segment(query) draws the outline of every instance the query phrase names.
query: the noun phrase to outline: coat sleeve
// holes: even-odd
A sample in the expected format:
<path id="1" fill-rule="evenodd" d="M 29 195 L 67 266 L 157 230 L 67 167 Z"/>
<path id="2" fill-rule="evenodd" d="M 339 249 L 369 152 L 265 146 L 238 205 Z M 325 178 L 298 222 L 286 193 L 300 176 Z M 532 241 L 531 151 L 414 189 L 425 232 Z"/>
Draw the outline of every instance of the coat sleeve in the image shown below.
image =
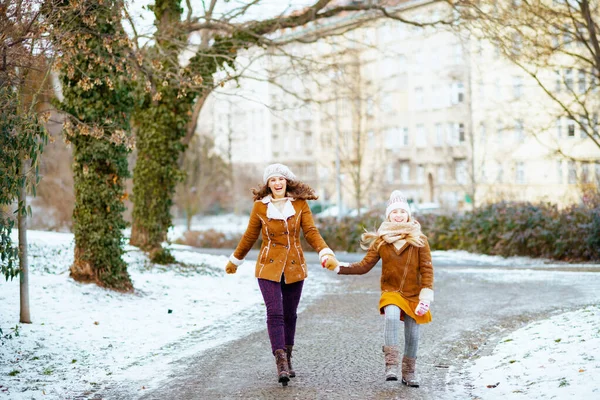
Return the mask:
<path id="1" fill-rule="evenodd" d="M 301 226 L 306 240 L 309 244 L 315 251 L 319 253 L 319 258 L 326 254 L 332 254 L 333 256 L 333 251 L 329 248 L 324 240 L 320 234 L 316 226 L 310 209 L 307 202 L 303 200 L 301 212 Z"/>
<path id="2" fill-rule="evenodd" d="M 427 288 L 433 290 L 434 278 L 434 273 L 433 268 L 430 248 L 429 244 L 427 240 L 425 240 L 425 246 L 420 248 L 419 249 L 419 266 L 421 278 L 421 288 Z"/>
<path id="3" fill-rule="evenodd" d="M 263 204 L 260 202 L 255 202 L 250 215 L 250 219 L 247 228 L 230 259 L 231 262 L 237 265 L 241 264 L 247 254 L 253 246 L 261 232 L 262 224 L 258 214 L 258 208 Z"/>
<path id="4" fill-rule="evenodd" d="M 354 263 L 349 264 L 347 267 L 341 266 L 338 274 L 348 275 L 353 274 L 364 274 L 370 271 L 377 263 L 381 259 L 378 251 L 374 246 L 370 247 L 365 256 L 360 262 Z"/>

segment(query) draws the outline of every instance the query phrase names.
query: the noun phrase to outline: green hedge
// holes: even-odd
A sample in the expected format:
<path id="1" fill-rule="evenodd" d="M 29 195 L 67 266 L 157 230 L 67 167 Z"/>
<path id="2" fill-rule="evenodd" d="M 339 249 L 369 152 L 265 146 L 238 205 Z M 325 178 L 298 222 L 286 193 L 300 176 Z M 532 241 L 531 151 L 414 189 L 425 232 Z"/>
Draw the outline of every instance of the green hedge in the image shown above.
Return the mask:
<path id="1" fill-rule="evenodd" d="M 578 205 L 563 209 L 548 203 L 539 204 L 502 202 L 479 208 L 471 212 L 447 215 L 422 215 L 417 217 L 422 226 L 423 231 L 428 237 L 432 250 L 449 250 L 453 249 L 492 255 L 538 257 L 571 262 L 600 261 L 600 205 L 592 206 Z M 346 217 L 338 223 L 334 217 L 316 221 L 319 231 L 329 246 L 336 251 L 360 252 L 360 236 L 366 230 L 376 230 L 382 221 L 383 212 L 372 212 L 356 218 Z M 206 231 L 202 234 L 195 232 L 179 243 L 213 247 L 235 247 L 242 235 L 227 236 L 214 231 Z M 302 244 L 305 250 L 312 250 L 303 238 Z"/>

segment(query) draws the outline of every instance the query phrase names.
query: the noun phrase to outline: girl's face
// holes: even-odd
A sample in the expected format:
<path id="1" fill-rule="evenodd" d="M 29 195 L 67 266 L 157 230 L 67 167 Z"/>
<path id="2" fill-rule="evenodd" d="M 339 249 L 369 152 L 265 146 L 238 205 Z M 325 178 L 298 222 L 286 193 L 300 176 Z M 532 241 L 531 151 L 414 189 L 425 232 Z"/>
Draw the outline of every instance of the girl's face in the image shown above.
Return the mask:
<path id="1" fill-rule="evenodd" d="M 285 197 L 287 183 L 285 178 L 280 176 L 274 176 L 268 180 L 268 186 L 272 193 L 273 198 L 277 199 Z"/>
<path id="2" fill-rule="evenodd" d="M 409 217 L 408 212 L 403 209 L 395 209 L 390 213 L 389 218 L 391 222 L 396 222 L 398 223 L 407 222 Z"/>

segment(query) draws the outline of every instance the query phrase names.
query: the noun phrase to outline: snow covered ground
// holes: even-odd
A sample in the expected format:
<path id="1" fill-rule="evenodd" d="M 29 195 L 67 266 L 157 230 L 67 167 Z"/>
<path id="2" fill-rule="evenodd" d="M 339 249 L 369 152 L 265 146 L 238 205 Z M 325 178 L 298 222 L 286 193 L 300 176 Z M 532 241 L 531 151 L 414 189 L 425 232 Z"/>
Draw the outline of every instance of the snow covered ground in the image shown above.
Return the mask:
<path id="1" fill-rule="evenodd" d="M 19 281 L 0 282 L 0 344 L 0 399 L 67 399 L 84 392 L 93 393 L 107 382 L 115 383 L 132 398 L 155 386 L 171 372 L 172 361 L 214 347 L 264 328 L 264 314 L 261 296 L 253 275 L 252 263 L 242 266 L 235 275 L 223 274 L 226 257 L 197 253 L 184 246 L 173 246 L 173 253 L 181 266 L 165 268 L 150 264 L 145 255 L 133 247 L 127 247 L 126 260 L 136 290 L 134 294 L 120 294 L 90 285 L 76 283 L 68 277 L 68 269 L 73 259 L 73 234 L 28 231 L 31 264 L 30 295 L 33 324 L 17 324 L 19 316 Z M 540 399 L 559 394 L 576 398 L 599 398 L 600 310 L 597 306 L 532 324 L 502 339 L 493 355 L 480 357 L 469 371 L 474 381 L 474 393 L 483 399 L 508 398 Z M 463 252 L 434 252 L 434 260 L 462 260 L 473 265 L 538 265 L 540 260 L 491 258 Z M 306 281 L 301 310 L 322 294 L 333 277 L 323 273 Z M 222 222 L 221 229 L 233 231 L 246 224 L 232 217 L 230 222 Z M 473 268 L 472 273 L 480 273 L 481 269 Z"/>
<path id="2" fill-rule="evenodd" d="M 184 246 L 174 246 L 173 255 L 183 264 L 174 269 L 154 266 L 136 248 L 128 246 L 125 258 L 136 290 L 134 294 L 117 293 L 89 284 L 76 283 L 68 277 L 68 269 L 73 259 L 73 234 L 28 231 L 30 255 L 30 295 L 32 324 L 19 324 L 19 279 L 0 283 L 0 327 L 3 331 L 0 341 L 0 399 L 66 399 L 78 393 L 93 391 L 107 381 L 127 382 L 123 387 L 134 392 L 154 386 L 168 371 L 170 361 L 219 345 L 264 328 L 263 301 L 254 277 L 253 261 L 249 260 L 233 276 L 223 273 L 227 257 L 202 254 L 190 251 Z M 328 275 L 307 280 L 301 305 L 301 309 L 325 290 Z M 245 320 L 225 335 L 210 329 L 216 326 L 224 327 L 221 321 L 228 319 L 228 324 L 235 324 L 235 316 Z M 246 318 L 250 309 L 254 318 Z"/>
<path id="3" fill-rule="evenodd" d="M 578 311 L 555 316 L 549 319 L 532 323 L 503 338 L 498 342 L 491 355 L 479 358 L 468 370 L 473 386 L 472 394 L 484 400 L 508 399 L 600 399 L 600 307 L 594 306 Z"/>

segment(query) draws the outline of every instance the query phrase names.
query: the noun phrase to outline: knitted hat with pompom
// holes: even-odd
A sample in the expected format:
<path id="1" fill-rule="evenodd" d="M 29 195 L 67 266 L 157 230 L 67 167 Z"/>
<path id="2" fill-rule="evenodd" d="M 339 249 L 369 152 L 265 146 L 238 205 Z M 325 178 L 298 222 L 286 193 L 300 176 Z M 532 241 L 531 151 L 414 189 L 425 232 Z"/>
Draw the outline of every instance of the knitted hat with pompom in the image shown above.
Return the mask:
<path id="1" fill-rule="evenodd" d="M 388 219 L 390 214 L 393 210 L 400 209 L 405 210 L 408 214 L 409 218 L 411 217 L 411 213 L 410 208 L 408 202 L 406 198 L 402 193 L 402 192 L 398 190 L 394 190 L 391 194 L 386 209 L 386 219 Z"/>

